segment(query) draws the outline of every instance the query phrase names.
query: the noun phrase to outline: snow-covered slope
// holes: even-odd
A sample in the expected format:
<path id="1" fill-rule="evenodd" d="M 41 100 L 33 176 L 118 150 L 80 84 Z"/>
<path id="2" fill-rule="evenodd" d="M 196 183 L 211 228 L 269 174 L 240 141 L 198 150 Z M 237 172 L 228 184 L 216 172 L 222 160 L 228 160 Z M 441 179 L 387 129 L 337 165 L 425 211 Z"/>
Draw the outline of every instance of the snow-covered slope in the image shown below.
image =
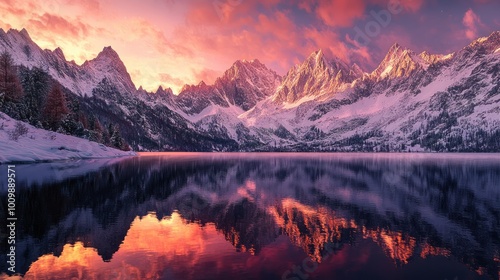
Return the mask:
<path id="1" fill-rule="evenodd" d="M 55 160 L 90 158 L 104 158 L 130 156 L 135 156 L 135 152 L 126 152 L 107 147 L 101 144 L 79 138 L 61 134 L 36 128 L 28 124 L 14 120 L 5 114 L 0 112 L 0 163 L 13 162 L 29 162 Z M 16 136 L 16 127 L 18 127 L 17 132 Z"/>
<path id="2" fill-rule="evenodd" d="M 412 51 L 395 44 L 376 70 L 339 87 L 329 89 L 309 87 L 306 95 L 298 100 L 299 94 L 294 98 L 276 102 L 276 96 L 267 99 L 238 117 L 251 129 L 266 132 L 261 141 L 268 143 L 270 140 L 287 150 L 357 150 L 378 151 L 382 150 L 475 151 L 494 151 L 500 148 L 496 137 L 500 135 L 500 54 L 494 51 L 500 47 L 499 32 L 495 32 L 488 37 L 479 39 L 454 54 L 444 55 L 416 54 Z M 323 72 L 313 72 L 301 80 L 317 81 Z M 311 68 L 311 57 L 301 67 Z M 322 65 L 321 60 L 315 60 L 313 65 Z M 278 90 L 279 97 L 280 91 L 286 86 L 282 85 Z"/>
<path id="3" fill-rule="evenodd" d="M 314 52 L 303 62 L 293 67 L 283 78 L 257 60 L 236 62 L 211 85 L 201 82 L 197 85 L 185 85 L 177 97 L 170 89 L 159 88 L 154 94 L 140 88 L 136 90 L 123 64 L 116 53 L 108 46 L 96 58 L 81 65 L 66 61 L 60 49 L 52 51 L 39 49 L 24 29 L 20 31 L 10 30 L 6 33 L 0 30 L 0 47 L 4 47 L 13 57 L 16 63 L 30 67 L 36 66 L 47 70 L 52 77 L 81 98 L 82 106 L 89 112 L 97 112 L 100 121 L 118 122 L 126 140 L 136 149 L 151 150 L 224 151 L 279 150 L 302 151 L 319 150 L 408 151 L 500 151 L 500 57 L 500 31 L 476 40 L 466 47 L 451 54 L 441 55 L 424 52 L 418 54 L 397 44 L 392 46 L 383 60 L 373 72 L 365 73 L 356 65 L 350 66 L 338 58 L 329 58 L 321 51 Z"/>
<path id="4" fill-rule="evenodd" d="M 136 88 L 125 66 L 115 51 L 110 47 L 106 47 L 98 55 L 95 59 L 86 62 L 81 65 L 77 65 L 74 61 L 67 61 L 61 49 L 57 47 L 54 51 L 48 50 L 42 50 L 30 37 L 27 31 L 23 29 L 20 31 L 11 29 L 6 32 L 0 28 L 0 49 L 5 50 L 10 53 L 16 64 L 28 67 L 37 67 L 48 71 L 50 75 L 65 87 L 74 93 L 83 96 L 90 96 L 94 87 L 105 78 L 109 81 L 121 91 L 130 93 L 135 92 Z"/>

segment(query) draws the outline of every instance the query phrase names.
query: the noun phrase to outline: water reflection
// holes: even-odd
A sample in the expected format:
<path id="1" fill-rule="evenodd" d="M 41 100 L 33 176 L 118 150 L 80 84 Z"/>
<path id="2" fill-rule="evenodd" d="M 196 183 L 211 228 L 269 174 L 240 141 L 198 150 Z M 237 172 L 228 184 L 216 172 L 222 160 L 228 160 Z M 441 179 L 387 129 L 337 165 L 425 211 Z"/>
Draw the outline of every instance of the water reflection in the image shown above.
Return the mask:
<path id="1" fill-rule="evenodd" d="M 329 155 L 307 154 L 161 154 L 125 159 L 105 164 L 82 162 L 72 164 L 77 172 L 47 164 L 27 165 L 20 168 L 26 184 L 19 188 L 19 208 L 18 255 L 24 256 L 19 264 L 26 279 L 280 279 L 331 279 L 452 279 L 500 278 L 500 159 L 495 155 L 401 155 L 339 154 Z M 0 260 L 4 271 L 6 244 L 2 243 Z M 2 204 L 5 200 L 5 189 L 2 185 Z M 310 260 L 309 267 L 303 267 L 304 260 Z"/>

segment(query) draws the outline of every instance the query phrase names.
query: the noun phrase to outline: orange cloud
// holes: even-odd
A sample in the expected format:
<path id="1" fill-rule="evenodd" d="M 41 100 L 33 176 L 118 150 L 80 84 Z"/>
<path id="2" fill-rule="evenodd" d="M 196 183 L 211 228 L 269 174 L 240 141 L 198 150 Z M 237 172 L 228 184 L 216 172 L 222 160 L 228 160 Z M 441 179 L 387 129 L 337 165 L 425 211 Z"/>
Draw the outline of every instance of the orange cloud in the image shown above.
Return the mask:
<path id="1" fill-rule="evenodd" d="M 71 22 L 60 16 L 46 13 L 34 19 L 29 19 L 28 23 L 32 29 L 39 31 L 48 31 L 59 34 L 60 36 L 69 37 L 77 37 L 88 36 L 90 27 L 86 24 L 79 21 L 75 21 Z"/>
<path id="2" fill-rule="evenodd" d="M 179 88 L 183 86 L 185 84 L 185 80 L 175 77 L 168 73 L 159 73 L 160 78 L 160 82 L 165 84 L 174 85 Z"/>

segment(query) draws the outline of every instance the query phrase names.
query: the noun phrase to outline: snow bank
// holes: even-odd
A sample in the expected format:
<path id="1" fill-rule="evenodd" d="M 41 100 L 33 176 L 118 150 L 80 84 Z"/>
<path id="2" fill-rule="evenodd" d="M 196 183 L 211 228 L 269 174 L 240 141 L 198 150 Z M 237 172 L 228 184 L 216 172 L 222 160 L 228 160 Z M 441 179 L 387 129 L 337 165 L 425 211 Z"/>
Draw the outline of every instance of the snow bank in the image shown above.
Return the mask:
<path id="1" fill-rule="evenodd" d="M 25 162 L 46 161 L 70 159 L 99 158 L 104 158 L 128 156 L 135 156 L 136 152 L 126 152 L 107 147 L 102 144 L 75 137 L 36 128 L 26 123 L 16 121 L 5 114 L 0 112 L 0 163 L 13 162 Z M 17 138 L 14 132 L 16 129 L 16 123 L 23 124 L 27 129 L 25 132 L 17 133 Z"/>

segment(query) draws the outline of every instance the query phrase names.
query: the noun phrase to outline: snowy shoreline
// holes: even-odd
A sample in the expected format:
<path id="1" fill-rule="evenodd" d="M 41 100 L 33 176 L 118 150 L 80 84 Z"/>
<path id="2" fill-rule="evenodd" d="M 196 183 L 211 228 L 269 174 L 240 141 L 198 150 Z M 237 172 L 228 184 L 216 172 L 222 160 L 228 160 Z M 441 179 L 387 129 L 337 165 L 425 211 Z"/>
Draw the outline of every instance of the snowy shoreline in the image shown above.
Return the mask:
<path id="1" fill-rule="evenodd" d="M 24 163 L 47 162 L 76 159 L 87 159 L 110 158 L 130 156 L 136 156 L 137 154 L 131 151 L 127 152 L 108 147 L 102 144 L 76 137 L 36 128 L 26 123 L 12 119 L 4 113 L 0 112 L 0 164 L 13 163 Z"/>

